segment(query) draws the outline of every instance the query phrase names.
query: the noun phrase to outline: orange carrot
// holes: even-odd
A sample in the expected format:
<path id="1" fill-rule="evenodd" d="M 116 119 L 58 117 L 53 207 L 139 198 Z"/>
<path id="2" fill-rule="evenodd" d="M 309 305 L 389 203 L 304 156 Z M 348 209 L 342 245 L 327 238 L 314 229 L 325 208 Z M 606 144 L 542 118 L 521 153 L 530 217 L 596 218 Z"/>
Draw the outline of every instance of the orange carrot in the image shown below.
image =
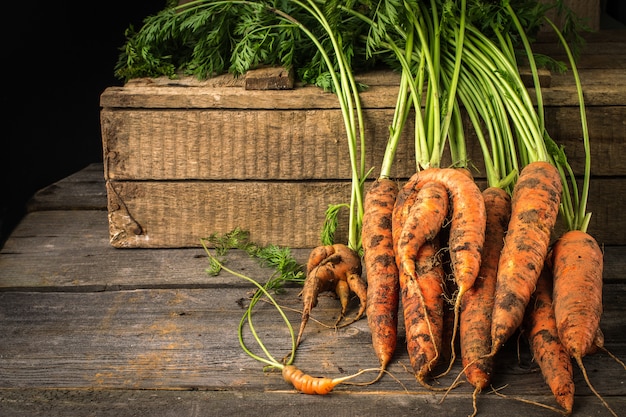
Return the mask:
<path id="1" fill-rule="evenodd" d="M 491 378 L 493 363 L 493 357 L 486 357 L 491 351 L 491 317 L 493 306 L 498 262 L 510 216 L 511 208 L 510 196 L 503 189 L 496 187 L 490 187 L 482 191 L 486 210 L 486 236 L 482 254 L 482 260 L 479 275 L 474 284 L 465 294 L 461 303 L 459 326 L 461 353 L 462 361 L 466 378 L 475 388 L 477 393 L 489 385 Z"/>
<path id="2" fill-rule="evenodd" d="M 528 304 L 545 261 L 551 234 L 558 215 L 562 186 L 559 174 L 556 168 L 550 163 L 540 161 L 530 163 L 523 168 L 514 188 L 512 198 L 511 218 L 499 262 L 491 331 L 492 343 L 490 355 L 495 355 L 500 348 L 519 327 L 522 323 L 525 309 Z"/>
<path id="3" fill-rule="evenodd" d="M 600 248 L 594 238 L 587 233 L 577 230 L 572 230 L 563 234 L 554 244 L 552 260 L 554 279 L 554 307 L 559 337 L 571 356 L 576 359 L 581 358 L 593 350 L 598 334 L 600 318 L 602 313 L 602 289 L 603 255 Z"/>
<path id="4" fill-rule="evenodd" d="M 304 394 L 317 395 L 325 395 L 329 393 L 338 385 L 362 374 L 369 371 L 378 371 L 378 369 L 363 369 L 353 374 L 338 378 L 319 377 L 315 377 L 305 373 L 295 365 L 281 365 L 282 369 L 281 373 L 285 381 L 291 383 L 295 389 Z"/>
<path id="5" fill-rule="evenodd" d="M 436 238 L 421 246 L 416 259 L 416 278 L 408 274 L 402 269 L 399 270 L 401 295 L 404 317 L 407 347 L 409 358 L 417 380 L 423 386 L 431 388 L 426 379 L 437 362 L 441 351 L 443 324 L 443 289 L 444 271 L 438 256 L 438 243 Z"/>
<path id="6" fill-rule="evenodd" d="M 445 186 L 449 195 L 451 208 L 448 244 L 452 271 L 458 289 L 454 303 L 454 323 L 451 342 L 454 346 L 457 331 L 460 303 L 467 290 L 473 286 L 478 274 L 480 266 L 482 249 L 485 238 L 486 217 L 484 201 L 480 190 L 467 169 L 441 168 L 431 168 L 415 173 L 404 188 L 418 190 L 430 181 L 439 182 Z M 453 345 L 451 351 L 450 367 L 444 374 L 449 371 L 455 359 L 455 350 Z"/>
<path id="7" fill-rule="evenodd" d="M 551 258 L 554 278 L 554 287 L 553 292 L 556 326 L 560 340 L 568 354 L 575 359 L 589 388 L 614 417 L 616 413 L 592 385 L 582 360 L 583 356 L 593 353 L 599 348 L 603 347 L 603 335 L 599 327 L 602 310 L 602 292 L 603 254 L 595 239 L 586 232 L 579 230 L 570 230 L 562 235 L 553 246 Z"/>
<path id="8" fill-rule="evenodd" d="M 297 347 L 300 342 L 312 308 L 316 306 L 319 293 L 327 291 L 335 291 L 341 302 L 341 314 L 338 321 L 344 317 L 348 306 L 350 291 L 355 292 L 360 299 L 360 308 L 354 320 L 358 320 L 365 313 L 367 292 L 365 281 L 361 277 L 362 268 L 360 258 L 356 252 L 343 244 L 336 244 L 328 246 L 319 246 L 311 252 L 307 265 L 307 276 L 301 293 L 303 301 L 303 307 L 301 323 L 296 343 Z"/>
<path id="9" fill-rule="evenodd" d="M 364 212 L 362 226 L 362 244 L 364 251 L 363 263 L 367 280 L 367 303 L 366 312 L 368 323 L 371 333 L 373 348 L 383 370 L 387 367 L 396 349 L 397 337 L 399 295 L 398 269 L 396 265 L 392 235 L 392 214 L 398 192 L 398 186 L 394 181 L 381 178 L 374 182 L 366 194 L 364 200 Z"/>
<path id="10" fill-rule="evenodd" d="M 480 190 L 467 170 L 450 168 L 431 168 L 420 171 L 413 175 L 403 188 L 415 191 L 420 189 L 425 184 L 432 181 L 436 181 L 442 183 L 448 191 L 452 209 L 449 241 L 448 241 L 452 267 L 459 290 L 457 297 L 460 299 L 467 289 L 471 288 L 478 274 L 481 258 L 481 253 L 484 240 L 486 217 L 483 198 Z"/>
<path id="11" fill-rule="evenodd" d="M 568 414 L 572 412 L 575 390 L 573 376 L 573 369 L 570 357 L 559 339 L 556 323 L 552 297 L 553 286 L 551 271 L 545 266 L 538 279 L 536 289 L 527 308 L 524 323 L 532 354 L 539 366 L 546 382 L 550 388 L 557 402 Z"/>
<path id="12" fill-rule="evenodd" d="M 283 366 L 282 373 L 284 380 L 292 384 L 294 388 L 302 393 L 324 395 L 332 391 L 340 382 L 338 380 L 326 377 L 314 377 L 305 373 L 294 365 Z"/>

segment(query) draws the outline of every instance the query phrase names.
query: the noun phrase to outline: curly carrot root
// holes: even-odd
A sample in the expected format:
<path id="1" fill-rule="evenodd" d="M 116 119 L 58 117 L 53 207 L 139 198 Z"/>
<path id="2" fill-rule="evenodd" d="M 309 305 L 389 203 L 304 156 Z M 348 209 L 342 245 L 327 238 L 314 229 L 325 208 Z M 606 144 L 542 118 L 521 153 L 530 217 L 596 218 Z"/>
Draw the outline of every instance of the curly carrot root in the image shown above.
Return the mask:
<path id="1" fill-rule="evenodd" d="M 481 260 L 482 247 L 484 243 L 485 235 L 486 215 L 482 193 L 467 170 L 451 168 L 429 168 L 414 174 L 401 191 L 408 190 L 416 191 L 423 187 L 426 183 L 435 181 L 444 185 L 448 191 L 451 204 L 451 217 L 449 242 L 449 249 L 453 272 L 459 289 L 459 299 L 467 289 L 471 288 L 478 274 Z M 398 201 L 402 200 L 399 194 Z"/>
<path id="2" fill-rule="evenodd" d="M 452 333 L 451 344 L 455 343 L 459 317 L 460 304 L 464 295 L 473 285 L 478 276 L 481 260 L 481 254 L 485 238 L 486 214 L 482 193 L 468 171 L 464 169 L 444 168 L 431 168 L 416 173 L 402 189 L 420 190 L 428 182 L 436 182 L 442 184 L 447 190 L 450 201 L 450 222 L 448 244 L 452 270 L 457 288 L 456 298 L 454 302 L 454 323 Z M 451 348 L 451 355 L 449 367 L 442 375 L 446 374 L 451 368 L 455 360 L 455 350 Z"/>

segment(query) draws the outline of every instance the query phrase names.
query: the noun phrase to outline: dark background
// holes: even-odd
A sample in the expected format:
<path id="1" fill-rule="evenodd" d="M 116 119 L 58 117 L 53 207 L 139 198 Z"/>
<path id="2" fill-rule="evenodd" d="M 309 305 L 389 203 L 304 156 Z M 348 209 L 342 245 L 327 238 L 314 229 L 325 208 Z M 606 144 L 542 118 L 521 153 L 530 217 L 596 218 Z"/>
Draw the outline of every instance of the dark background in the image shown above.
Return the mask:
<path id="1" fill-rule="evenodd" d="M 166 4 L 165 0 L 116 0 L 89 2 L 32 0 L 25 2 L 7 2 L 3 4 L 2 45 L 0 49 L 2 74 L 1 108 L 0 185 L 0 248 L 8 235 L 23 216 L 25 204 L 34 192 L 79 170 L 91 163 L 103 161 L 99 119 L 99 97 L 106 87 L 123 84 L 112 75 L 119 51 L 125 40 L 124 31 L 131 24 L 138 28 L 145 17 L 161 10 Z M 624 0 L 602 0 L 607 24 L 610 28 L 617 21 L 626 22 Z"/>
<path id="2" fill-rule="evenodd" d="M 5 2 L 2 13 L 3 19 L 0 51 L 2 72 L 1 108 L 0 185 L 0 248 L 7 236 L 24 214 L 25 203 L 34 192 L 81 169 L 90 163 L 102 161 L 102 150 L 99 117 L 99 97 L 106 87 L 122 84 L 113 74 L 119 51 L 125 41 L 124 31 L 131 24 L 138 28 L 146 16 L 156 13 L 166 5 L 165 0 L 50 1 L 33 0 L 24 2 Z"/>

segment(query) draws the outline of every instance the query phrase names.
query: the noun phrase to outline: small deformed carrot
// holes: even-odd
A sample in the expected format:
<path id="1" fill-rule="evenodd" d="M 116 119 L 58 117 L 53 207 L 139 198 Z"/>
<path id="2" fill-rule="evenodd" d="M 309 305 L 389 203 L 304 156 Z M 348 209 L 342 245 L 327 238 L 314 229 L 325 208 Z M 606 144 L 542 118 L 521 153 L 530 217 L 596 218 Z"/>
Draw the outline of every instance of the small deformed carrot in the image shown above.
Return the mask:
<path id="1" fill-rule="evenodd" d="M 500 253 L 502 249 L 511 211 L 511 200 L 507 192 L 497 187 L 490 187 L 482 191 L 486 210 L 486 230 L 479 275 L 474 284 L 465 294 L 461 303 L 459 326 L 460 348 L 464 372 L 468 381 L 475 388 L 474 401 L 476 400 L 476 394 L 486 388 L 490 383 L 493 370 L 493 357 L 487 357 L 491 350 L 491 316 L 493 308 L 497 269 Z"/>
<path id="2" fill-rule="evenodd" d="M 294 365 L 281 365 L 282 369 L 281 373 L 285 381 L 293 385 L 296 390 L 304 394 L 315 395 L 324 395 L 328 394 L 338 385 L 369 371 L 380 371 L 377 368 L 363 369 L 353 374 L 338 378 L 320 377 L 316 377 L 306 373 L 296 366 Z"/>
<path id="3" fill-rule="evenodd" d="M 491 332 L 492 346 L 490 355 L 495 355 L 501 347 L 518 328 L 522 324 L 525 310 L 547 257 L 551 234 L 557 219 L 562 189 L 561 179 L 558 170 L 548 162 L 538 161 L 530 163 L 523 168 L 513 190 L 511 216 L 502 252 L 499 261 Z"/>
<path id="4" fill-rule="evenodd" d="M 536 289 L 527 308 L 524 323 L 525 330 L 534 360 L 538 363 L 545 381 L 551 389 L 556 401 L 564 410 L 568 414 L 572 412 L 573 407 L 575 390 L 571 358 L 561 343 L 558 335 L 552 297 L 553 285 L 551 272 L 548 267 L 544 267 L 538 279 Z"/>
<path id="5" fill-rule="evenodd" d="M 312 309 L 317 305 L 317 299 L 319 294 L 326 291 L 334 291 L 341 301 L 341 314 L 337 323 L 345 316 L 351 291 L 357 294 L 360 301 L 360 308 L 354 320 L 358 320 L 365 313 L 367 293 L 366 283 L 361 276 L 362 268 L 360 258 L 356 252 L 343 244 L 332 245 L 316 247 L 310 254 L 307 264 L 307 276 L 301 294 L 303 302 L 303 308 L 301 322 L 296 344 L 299 345 Z"/>
<path id="6" fill-rule="evenodd" d="M 382 370 L 386 369 L 394 354 L 397 342 L 399 295 L 398 269 L 396 265 L 392 233 L 392 216 L 398 192 L 398 187 L 395 181 L 379 177 L 370 187 L 364 198 L 364 212 L 362 226 L 362 246 L 364 250 L 363 264 L 367 281 L 367 298 L 366 315 L 371 333 L 373 349 L 380 363 Z"/>

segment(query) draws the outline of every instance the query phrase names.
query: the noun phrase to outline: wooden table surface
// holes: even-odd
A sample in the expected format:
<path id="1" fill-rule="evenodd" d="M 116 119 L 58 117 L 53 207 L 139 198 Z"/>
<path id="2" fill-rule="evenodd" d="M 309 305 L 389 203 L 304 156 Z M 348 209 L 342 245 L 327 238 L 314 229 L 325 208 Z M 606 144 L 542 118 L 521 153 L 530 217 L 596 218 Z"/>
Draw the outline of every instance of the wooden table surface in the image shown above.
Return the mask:
<path id="1" fill-rule="evenodd" d="M 402 336 L 390 371 L 397 380 L 387 375 L 373 386 L 338 386 L 328 397 L 298 394 L 275 372 L 264 372 L 263 366 L 246 355 L 239 345 L 236 329 L 253 286 L 225 272 L 213 278 L 205 273 L 208 262 L 203 249 L 114 249 L 109 244 L 105 191 L 101 164 L 95 164 L 38 192 L 29 203 L 29 211 L 0 252 L 0 416 L 140 416 L 235 415 L 310 416 L 331 413 L 335 416 L 380 415 L 466 416 L 472 412 L 471 391 L 467 383 L 454 390 L 442 401 L 442 394 L 421 389 L 406 368 L 410 367 Z M 377 366 L 366 320 L 361 320 L 337 331 L 310 320 L 295 363 L 311 374 L 335 377 Z M 514 341 L 500 355 L 493 384 L 506 398 L 487 392 L 478 398 L 480 416 L 520 415 L 553 416 L 555 412 L 518 401 L 516 397 L 555 406 L 554 400 L 537 367 L 530 358 L 524 341 L 520 341 L 520 359 Z M 626 359 L 626 282 L 624 274 L 626 247 L 606 247 L 603 328 L 607 348 L 622 360 Z M 626 415 L 626 371 L 603 352 L 584 359 L 593 384 L 618 414 Z M 254 319 L 264 341 L 278 358 L 287 353 L 290 342 L 280 319 L 268 305 L 260 305 Z M 575 367 L 576 395 L 574 416 L 606 416 L 610 415 L 584 383 L 581 372 Z M 229 267 L 264 282 L 272 273 L 239 251 L 230 251 L 226 259 Z M 336 316 L 338 301 L 323 295 L 312 316 L 321 323 L 332 324 Z M 298 288 L 293 287 L 277 298 L 285 306 L 299 309 Z M 457 364 L 450 375 L 439 381 L 443 387 L 450 383 L 461 369 Z M 304 262 L 309 250 L 293 250 L 297 260 Z M 295 326 L 299 323 L 299 313 L 289 310 L 288 317 Z M 211 230 L 197 230 L 199 237 L 210 235 Z"/>

